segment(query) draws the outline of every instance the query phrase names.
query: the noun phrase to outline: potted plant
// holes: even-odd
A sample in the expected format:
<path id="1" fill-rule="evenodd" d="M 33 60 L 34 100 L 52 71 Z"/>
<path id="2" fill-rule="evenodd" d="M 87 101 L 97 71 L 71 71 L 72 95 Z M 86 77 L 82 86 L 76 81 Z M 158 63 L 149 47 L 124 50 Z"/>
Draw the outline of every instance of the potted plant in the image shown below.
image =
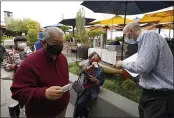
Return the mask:
<path id="1" fill-rule="evenodd" d="M 85 21 L 86 23 L 85 17 L 85 13 L 83 8 L 82 8 L 77 12 L 76 19 L 76 30 L 77 30 L 76 34 L 76 38 L 80 41 L 81 45 L 82 46 L 79 46 L 77 50 L 77 55 L 78 53 L 79 58 L 86 59 L 88 58 L 88 51 L 89 47 L 88 38 L 88 34 L 85 28 Z"/>

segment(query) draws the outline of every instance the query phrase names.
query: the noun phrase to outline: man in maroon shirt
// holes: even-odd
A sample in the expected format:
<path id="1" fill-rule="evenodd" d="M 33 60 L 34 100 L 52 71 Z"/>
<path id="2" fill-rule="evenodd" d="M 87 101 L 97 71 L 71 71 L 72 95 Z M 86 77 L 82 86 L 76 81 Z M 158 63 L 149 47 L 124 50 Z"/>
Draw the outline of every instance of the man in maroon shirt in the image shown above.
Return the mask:
<path id="1" fill-rule="evenodd" d="M 23 61 L 23 62 L 16 72 L 14 76 L 14 81 L 11 87 L 12 97 L 13 99 L 17 100 L 21 104 L 25 105 L 25 112 L 27 117 L 65 117 L 66 109 L 69 102 L 70 96 L 69 90 L 68 92 L 63 92 L 60 88 L 69 83 L 69 76 L 67 60 L 66 58 L 61 52 L 63 48 L 63 35 L 64 35 L 63 31 L 58 28 L 54 27 L 48 27 L 44 32 L 44 34 L 43 49 L 40 50 L 32 54 Z"/>

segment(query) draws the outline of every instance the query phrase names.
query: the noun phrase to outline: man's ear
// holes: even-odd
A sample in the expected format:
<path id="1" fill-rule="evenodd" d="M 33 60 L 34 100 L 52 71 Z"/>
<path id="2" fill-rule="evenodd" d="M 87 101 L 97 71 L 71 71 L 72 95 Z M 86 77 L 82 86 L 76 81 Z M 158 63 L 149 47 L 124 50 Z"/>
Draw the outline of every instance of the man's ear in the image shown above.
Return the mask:
<path id="1" fill-rule="evenodd" d="M 45 40 L 42 40 L 42 45 L 45 49 L 47 46 L 47 44 Z"/>

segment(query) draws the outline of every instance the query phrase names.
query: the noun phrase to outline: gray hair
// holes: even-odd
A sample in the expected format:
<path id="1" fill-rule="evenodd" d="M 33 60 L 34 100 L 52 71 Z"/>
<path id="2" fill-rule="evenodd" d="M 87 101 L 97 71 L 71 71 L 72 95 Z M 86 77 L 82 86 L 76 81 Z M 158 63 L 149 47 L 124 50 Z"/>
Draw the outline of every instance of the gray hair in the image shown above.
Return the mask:
<path id="1" fill-rule="evenodd" d="M 130 29 L 141 30 L 140 24 L 136 22 L 132 22 L 128 24 L 124 27 L 123 32 L 125 32 L 129 30 Z"/>
<path id="2" fill-rule="evenodd" d="M 56 36 L 53 34 L 58 34 L 62 36 L 63 38 L 65 34 L 64 33 L 60 28 L 54 27 L 48 27 L 48 29 L 47 27 L 43 33 L 43 40 L 49 40 L 53 38 L 53 36 Z"/>

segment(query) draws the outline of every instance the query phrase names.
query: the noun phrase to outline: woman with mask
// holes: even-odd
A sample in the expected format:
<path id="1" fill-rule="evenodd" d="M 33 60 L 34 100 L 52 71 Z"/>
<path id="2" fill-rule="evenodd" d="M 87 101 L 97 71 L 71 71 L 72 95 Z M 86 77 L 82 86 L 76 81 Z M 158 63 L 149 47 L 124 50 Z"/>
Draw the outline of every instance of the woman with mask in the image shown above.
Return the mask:
<path id="1" fill-rule="evenodd" d="M 8 53 L 7 57 L 6 55 L 3 63 L 4 69 L 9 71 L 12 70 L 16 71 L 16 70 L 24 59 L 30 54 L 32 53 L 32 52 L 28 46 L 27 45 L 27 41 L 25 37 L 21 36 L 18 36 L 14 38 L 15 48 L 16 49 L 7 51 Z"/>
<path id="2" fill-rule="evenodd" d="M 95 99 L 97 96 L 99 92 L 101 84 L 102 86 L 104 82 L 104 71 L 102 67 L 97 63 L 99 63 L 101 59 L 97 53 L 95 52 L 94 52 L 90 54 L 88 58 L 89 58 L 89 62 L 87 64 L 83 69 L 82 71 L 88 74 L 89 75 L 89 79 L 86 80 L 84 84 L 84 87 L 85 89 L 81 95 L 78 95 L 76 102 L 75 110 L 74 113 L 74 117 L 85 117 L 85 118 L 89 117 L 90 113 L 90 111 L 87 107 L 87 105 L 90 101 Z"/>

